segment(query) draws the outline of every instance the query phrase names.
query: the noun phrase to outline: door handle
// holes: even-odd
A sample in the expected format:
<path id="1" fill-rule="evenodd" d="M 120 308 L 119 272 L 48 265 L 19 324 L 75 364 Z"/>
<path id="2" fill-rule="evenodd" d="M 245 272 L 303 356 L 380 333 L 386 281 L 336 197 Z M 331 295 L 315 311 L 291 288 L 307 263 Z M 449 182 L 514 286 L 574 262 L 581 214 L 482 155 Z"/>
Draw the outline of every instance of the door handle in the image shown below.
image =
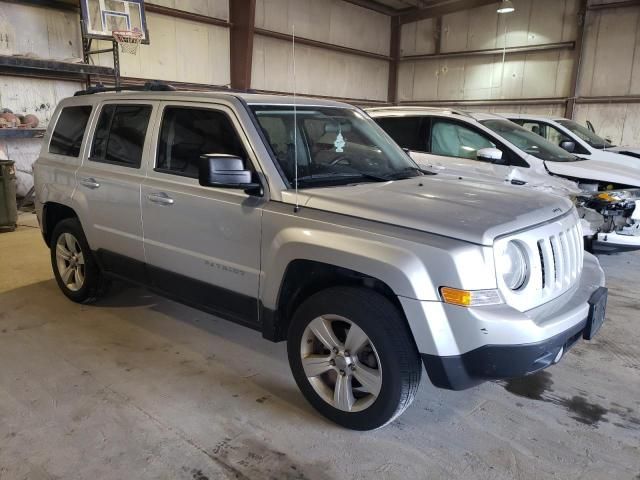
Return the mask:
<path id="1" fill-rule="evenodd" d="M 91 189 L 96 189 L 100 187 L 100 183 L 96 182 L 97 181 L 93 178 L 85 178 L 80 180 L 81 185 Z"/>
<path id="2" fill-rule="evenodd" d="M 155 193 L 149 194 L 147 195 L 147 199 L 152 202 L 155 203 L 162 205 L 173 205 L 174 203 L 174 199 L 170 197 L 165 193 L 163 192 L 159 192 L 161 193 Z"/>

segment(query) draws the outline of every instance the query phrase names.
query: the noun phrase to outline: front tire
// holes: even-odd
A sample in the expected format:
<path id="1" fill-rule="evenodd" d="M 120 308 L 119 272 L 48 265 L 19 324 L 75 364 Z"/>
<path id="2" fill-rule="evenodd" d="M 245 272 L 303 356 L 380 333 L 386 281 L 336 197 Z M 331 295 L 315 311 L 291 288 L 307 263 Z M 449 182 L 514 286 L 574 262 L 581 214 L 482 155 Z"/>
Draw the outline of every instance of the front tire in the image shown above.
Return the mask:
<path id="1" fill-rule="evenodd" d="M 51 238 L 50 247 L 52 267 L 57 284 L 64 294 L 73 301 L 79 303 L 91 303 L 97 300 L 103 292 L 106 285 L 101 272 L 94 258 L 86 239 L 80 223 L 76 218 L 69 218 L 59 222 L 54 228 Z"/>
<path id="2" fill-rule="evenodd" d="M 323 416 L 344 427 L 356 430 L 370 430 L 382 427 L 396 418 L 412 403 L 419 385 L 422 369 L 421 360 L 409 329 L 401 313 L 388 299 L 373 290 L 353 287 L 337 287 L 322 291 L 310 297 L 296 310 L 288 335 L 288 356 L 293 375 L 304 396 Z"/>

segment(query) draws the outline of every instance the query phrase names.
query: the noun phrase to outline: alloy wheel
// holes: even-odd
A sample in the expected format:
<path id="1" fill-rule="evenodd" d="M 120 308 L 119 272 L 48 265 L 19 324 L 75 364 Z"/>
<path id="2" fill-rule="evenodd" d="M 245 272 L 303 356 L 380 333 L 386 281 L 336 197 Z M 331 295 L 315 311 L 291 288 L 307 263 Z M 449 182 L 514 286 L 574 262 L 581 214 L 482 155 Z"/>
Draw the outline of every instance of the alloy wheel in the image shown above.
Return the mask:
<path id="1" fill-rule="evenodd" d="M 85 259 L 79 243 L 75 236 L 70 233 L 66 232 L 60 235 L 56 243 L 56 261 L 58 272 L 63 283 L 70 290 L 75 292 L 80 290 L 83 286 L 85 281 Z"/>
<path id="2" fill-rule="evenodd" d="M 309 382 L 320 397 L 333 407 L 346 412 L 356 412 L 364 410 L 373 404 L 380 393 L 382 385 L 382 371 L 380 359 L 372 342 L 363 330 L 347 318 L 335 315 L 323 315 L 312 320 L 305 329 L 302 337 L 300 351 L 303 369 Z"/>

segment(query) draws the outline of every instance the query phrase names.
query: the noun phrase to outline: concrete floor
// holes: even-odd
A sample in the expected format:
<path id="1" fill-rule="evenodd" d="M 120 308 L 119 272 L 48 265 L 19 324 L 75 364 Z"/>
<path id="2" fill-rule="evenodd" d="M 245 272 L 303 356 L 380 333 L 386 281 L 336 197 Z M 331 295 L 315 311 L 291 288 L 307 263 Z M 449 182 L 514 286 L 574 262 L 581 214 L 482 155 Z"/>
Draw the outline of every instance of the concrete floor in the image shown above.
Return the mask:
<path id="1" fill-rule="evenodd" d="M 134 288 L 117 286 L 108 298 L 93 306 L 79 306 L 67 300 L 58 290 L 51 273 L 48 254 L 32 215 L 22 215 L 17 232 L 0 234 L 0 480 L 8 479 L 269 479 L 413 479 L 426 478 L 513 479 L 640 479 L 640 371 L 639 312 L 640 253 L 602 258 L 611 292 L 607 321 L 594 343 L 580 343 L 559 365 L 525 380 L 485 384 L 462 393 L 433 389 L 425 375 L 416 401 L 399 420 L 379 431 L 364 433 L 345 431 L 324 420 L 306 404 L 289 373 L 284 344 L 264 342 L 259 334 Z"/>

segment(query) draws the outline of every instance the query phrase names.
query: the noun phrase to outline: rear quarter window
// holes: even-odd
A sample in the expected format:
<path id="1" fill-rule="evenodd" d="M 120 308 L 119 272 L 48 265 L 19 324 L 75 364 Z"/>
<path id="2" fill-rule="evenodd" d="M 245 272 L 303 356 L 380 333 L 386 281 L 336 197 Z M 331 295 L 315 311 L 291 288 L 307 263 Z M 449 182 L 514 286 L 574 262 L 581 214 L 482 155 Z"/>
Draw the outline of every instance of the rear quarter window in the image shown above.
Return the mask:
<path id="1" fill-rule="evenodd" d="M 73 157 L 78 157 L 89 118 L 92 110 L 92 106 L 74 106 L 63 108 L 59 116 L 52 134 L 49 146 L 49 153 Z"/>

